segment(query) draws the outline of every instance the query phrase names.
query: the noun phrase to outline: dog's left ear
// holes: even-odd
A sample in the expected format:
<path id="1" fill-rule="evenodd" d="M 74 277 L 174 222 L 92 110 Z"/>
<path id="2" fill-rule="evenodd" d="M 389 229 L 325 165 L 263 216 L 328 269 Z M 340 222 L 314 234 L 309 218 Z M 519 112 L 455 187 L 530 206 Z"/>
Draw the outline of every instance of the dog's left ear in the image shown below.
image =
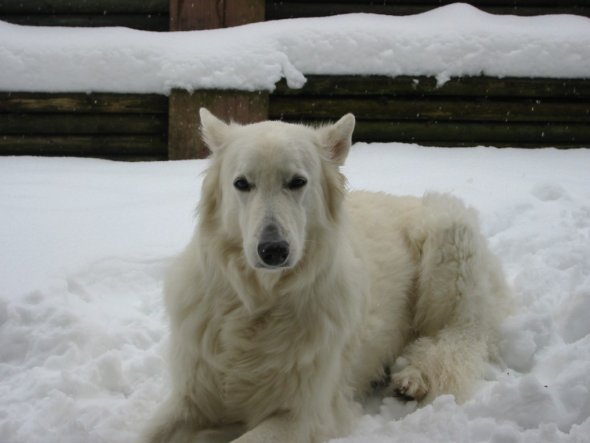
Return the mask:
<path id="1" fill-rule="evenodd" d="M 201 122 L 201 133 L 203 140 L 212 153 L 214 153 L 226 144 L 229 125 L 224 122 L 212 114 L 210 111 L 203 107 L 199 109 L 199 114 Z"/>
<path id="2" fill-rule="evenodd" d="M 352 144 L 352 136 L 355 125 L 355 116 L 349 112 L 334 124 L 320 129 L 321 133 L 321 141 L 324 148 L 326 149 L 328 157 L 335 163 L 340 166 L 343 165 Z"/>

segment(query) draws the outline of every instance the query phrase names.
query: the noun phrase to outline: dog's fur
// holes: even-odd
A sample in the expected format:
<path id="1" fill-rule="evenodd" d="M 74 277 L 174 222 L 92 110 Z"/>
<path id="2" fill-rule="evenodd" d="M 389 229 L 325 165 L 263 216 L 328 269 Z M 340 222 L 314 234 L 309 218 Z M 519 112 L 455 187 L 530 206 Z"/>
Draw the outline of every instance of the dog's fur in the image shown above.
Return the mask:
<path id="1" fill-rule="evenodd" d="M 226 124 L 202 108 L 201 114 L 203 138 L 213 153 L 203 184 L 198 228 L 190 244 L 173 265 L 165 286 L 166 304 L 172 326 L 170 355 L 172 391 L 141 438 L 145 442 L 167 442 L 222 441 L 239 436 L 235 442 L 317 442 L 347 433 L 359 409 L 357 402 L 378 380 L 387 391 L 426 402 L 443 393 L 452 393 L 460 400 L 465 399 L 494 348 L 495 336 L 510 294 L 497 260 L 492 256 L 479 230 L 474 212 L 449 195 L 431 194 L 421 199 L 374 193 L 345 191 L 345 179 L 339 171 L 350 148 L 355 119 L 350 113 L 333 125 L 319 128 L 275 122 L 265 122 L 248 125 Z"/>

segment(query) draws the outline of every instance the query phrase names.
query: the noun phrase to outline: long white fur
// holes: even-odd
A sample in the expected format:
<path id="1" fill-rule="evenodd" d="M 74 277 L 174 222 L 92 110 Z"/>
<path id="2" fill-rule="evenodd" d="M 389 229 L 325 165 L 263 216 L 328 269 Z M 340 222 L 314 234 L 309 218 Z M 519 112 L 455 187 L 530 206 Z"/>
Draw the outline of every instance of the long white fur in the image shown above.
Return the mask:
<path id="1" fill-rule="evenodd" d="M 509 292 L 500 267 L 479 231 L 475 213 L 450 195 L 430 194 L 421 199 L 366 192 L 345 193 L 345 180 L 339 171 L 350 148 L 355 119 L 350 113 L 332 126 L 315 128 L 272 121 L 243 126 L 223 123 L 203 108 L 201 112 L 203 137 L 212 151 L 211 164 L 203 183 L 199 225 L 190 243 L 172 267 L 165 284 L 165 298 L 171 326 L 170 362 L 172 390 L 142 435 L 141 442 L 249 442 L 318 442 L 348 433 L 359 411 L 358 401 L 370 390 L 371 381 L 384 378 L 384 367 L 394 368 L 388 393 L 396 392 L 427 402 L 442 393 L 450 393 L 464 401 L 493 351 L 497 329 L 509 305 Z M 256 248 L 265 225 L 274 223 L 290 246 L 288 267 L 273 269 L 260 268 Z M 284 186 L 295 175 L 305 176 L 308 185 L 296 191 Z M 254 186 L 250 192 L 237 191 L 232 185 L 237 177 L 246 177 Z"/>

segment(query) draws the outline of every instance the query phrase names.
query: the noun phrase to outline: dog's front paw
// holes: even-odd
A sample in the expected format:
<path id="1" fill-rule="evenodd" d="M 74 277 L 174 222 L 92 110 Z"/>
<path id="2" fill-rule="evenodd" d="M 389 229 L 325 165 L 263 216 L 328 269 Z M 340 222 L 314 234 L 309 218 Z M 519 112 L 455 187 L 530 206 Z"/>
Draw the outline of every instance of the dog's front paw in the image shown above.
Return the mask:
<path id="1" fill-rule="evenodd" d="M 427 394 L 429 390 L 427 381 L 421 371 L 412 366 L 408 366 L 400 371 L 392 375 L 392 389 L 395 395 L 400 396 L 406 399 L 421 401 Z"/>

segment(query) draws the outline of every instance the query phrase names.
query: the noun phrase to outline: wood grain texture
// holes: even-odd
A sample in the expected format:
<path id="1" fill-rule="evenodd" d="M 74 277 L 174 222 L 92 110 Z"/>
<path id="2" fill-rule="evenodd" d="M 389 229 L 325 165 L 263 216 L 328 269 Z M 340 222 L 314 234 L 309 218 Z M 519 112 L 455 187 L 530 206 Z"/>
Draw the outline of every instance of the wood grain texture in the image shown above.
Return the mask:
<path id="1" fill-rule="evenodd" d="M 158 134 L 167 135 L 167 115 L 142 114 L 77 114 L 43 113 L 28 114 L 20 113 L 12 113 L 10 114 L 0 115 L 0 134 L 114 134 Z"/>
<path id="2" fill-rule="evenodd" d="M 267 19 L 274 20 L 292 18 L 326 16 L 349 13 L 371 13 L 389 15 L 408 15 L 422 13 L 444 5 L 455 3 L 455 0 L 404 0 L 400 1 L 392 0 L 373 1 L 365 0 L 327 0 L 323 1 L 303 0 L 268 0 L 266 6 Z M 558 2 L 547 0 L 479 0 L 475 1 L 464 1 L 484 11 L 495 14 L 509 14 L 527 16 L 546 14 L 573 14 L 590 16 L 590 3 L 586 0 L 563 0 Z"/>
<path id="3" fill-rule="evenodd" d="M 149 13 L 167 13 L 169 8 L 168 0 L 21 0 L 17 1 L 13 0 L 0 0 L 0 13 L 23 14 L 59 14 L 78 13 L 82 14 L 124 13 L 128 14 Z"/>
<path id="4" fill-rule="evenodd" d="M 30 26 L 54 26 L 77 27 L 124 27 L 141 30 L 150 31 L 168 31 L 168 14 L 100 14 L 28 14 L 22 15 L 6 14 L 0 14 L 0 20 L 16 24 Z"/>
<path id="5" fill-rule="evenodd" d="M 498 78 L 481 76 L 469 77 L 454 77 L 442 85 L 438 85 L 436 79 L 432 77 L 416 76 L 406 76 L 390 77 L 386 76 L 324 75 L 308 75 L 306 84 L 300 89 L 290 89 L 284 80 L 280 81 L 277 85 L 274 95 L 315 96 L 319 95 L 334 96 L 380 96 L 409 97 L 413 98 L 426 96 L 441 97 L 477 97 L 500 98 L 553 98 L 557 97 L 569 100 L 582 100 L 587 101 L 590 97 L 590 79 L 525 78 L 519 77 Z"/>
<path id="6" fill-rule="evenodd" d="M 538 125 L 530 124 L 474 123 L 424 122 L 366 122 L 360 121 L 354 134 L 358 140 L 369 141 L 396 141 L 436 145 L 442 141 L 450 144 L 458 142 L 467 143 L 473 146 L 480 145 L 494 145 L 500 143 L 507 145 L 518 146 L 527 143 L 539 146 L 576 145 L 588 145 L 590 141 L 590 129 L 589 125 L 555 124 Z"/>
<path id="7" fill-rule="evenodd" d="M 354 142 L 392 142 L 415 143 L 427 146 L 484 146 L 507 147 L 538 147 L 578 148 L 590 146 L 590 126 L 583 124 L 514 124 L 471 122 L 407 121 L 371 121 L 357 120 L 353 138 Z M 325 120 L 304 120 L 298 119 L 291 122 L 298 123 L 305 123 L 315 125 L 325 123 Z"/>
<path id="8" fill-rule="evenodd" d="M 269 111 L 270 118 L 294 122 L 304 121 L 318 123 L 335 120 L 347 112 L 355 113 L 358 122 L 354 137 L 356 141 L 384 142 L 396 141 L 438 146 L 471 146 L 482 145 L 528 147 L 534 146 L 581 147 L 590 145 L 590 79 L 550 79 L 469 77 L 452 79 L 439 87 L 434 78 L 367 76 L 309 76 L 306 85 L 300 89 L 289 89 L 282 81 L 271 97 Z"/>
<path id="9" fill-rule="evenodd" d="M 333 119 L 337 116 L 346 112 L 352 112 L 359 119 L 384 120 L 423 120 L 456 121 L 501 122 L 509 123 L 516 122 L 557 122 L 590 123 L 590 103 L 533 99 L 520 101 L 475 99 L 413 99 L 382 96 L 378 97 L 337 98 L 327 97 L 291 97 L 273 97 L 270 103 L 269 113 L 273 118 L 292 119 Z"/>
<path id="10" fill-rule="evenodd" d="M 265 0 L 170 0 L 170 30 L 175 31 L 214 29 L 233 26 L 262 21 L 265 19 Z"/>
<path id="11" fill-rule="evenodd" d="M 169 131 L 168 132 L 169 144 L 168 155 L 169 159 L 205 158 L 210 153 L 200 137 L 200 125 L 199 108 L 205 107 L 217 116 L 227 121 L 234 121 L 238 123 L 251 123 L 267 119 L 268 111 L 268 94 L 255 92 L 231 91 L 198 91 L 191 94 L 185 91 L 174 90 L 170 97 Z"/>
<path id="12" fill-rule="evenodd" d="M 155 94 L 130 94 L 96 93 L 89 94 L 81 93 L 39 93 L 17 92 L 0 92 L 0 113 L 38 113 L 59 112 L 66 113 L 70 112 L 81 113 L 125 113 L 166 114 L 168 110 L 168 97 Z"/>
<path id="13" fill-rule="evenodd" d="M 53 136 L 41 135 L 0 136 L 0 155 L 36 155 L 59 156 L 73 156 L 111 158 L 131 157 L 135 158 L 144 157 L 166 159 L 166 139 L 162 137 L 146 135 L 123 136 L 119 135 L 102 135 L 94 134 L 77 136 L 67 135 L 59 135 Z"/>

